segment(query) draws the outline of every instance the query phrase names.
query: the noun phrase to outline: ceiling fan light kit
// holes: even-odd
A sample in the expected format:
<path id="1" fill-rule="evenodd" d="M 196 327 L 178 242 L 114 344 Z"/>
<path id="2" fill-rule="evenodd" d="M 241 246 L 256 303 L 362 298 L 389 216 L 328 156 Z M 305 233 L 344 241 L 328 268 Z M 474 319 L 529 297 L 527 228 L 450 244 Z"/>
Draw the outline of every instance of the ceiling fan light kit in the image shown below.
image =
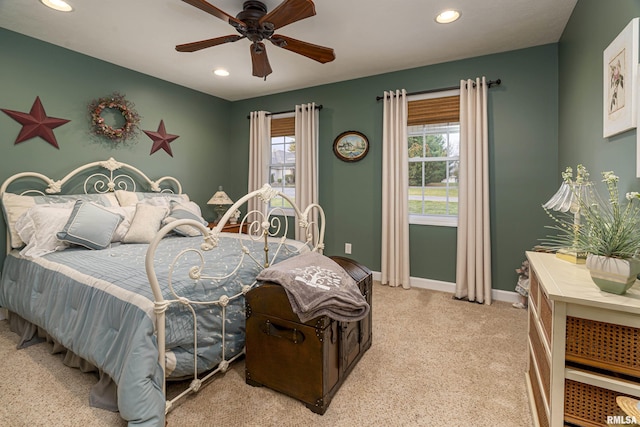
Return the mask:
<path id="1" fill-rule="evenodd" d="M 278 29 L 292 23 L 316 15 L 315 6 L 312 0 L 285 0 L 269 13 L 262 1 L 248 0 L 244 2 L 242 11 L 234 17 L 226 13 L 204 0 L 182 0 L 185 2 L 225 21 L 235 28 L 239 35 L 234 34 L 195 42 L 177 45 L 176 50 L 180 52 L 193 52 L 223 44 L 237 41 L 246 38 L 251 42 L 250 49 L 250 54 L 252 62 L 252 75 L 265 79 L 272 71 L 263 40 L 267 40 L 276 46 L 304 56 L 321 63 L 325 63 L 335 60 L 335 54 L 333 49 L 299 40 L 282 35 L 273 33 Z"/>

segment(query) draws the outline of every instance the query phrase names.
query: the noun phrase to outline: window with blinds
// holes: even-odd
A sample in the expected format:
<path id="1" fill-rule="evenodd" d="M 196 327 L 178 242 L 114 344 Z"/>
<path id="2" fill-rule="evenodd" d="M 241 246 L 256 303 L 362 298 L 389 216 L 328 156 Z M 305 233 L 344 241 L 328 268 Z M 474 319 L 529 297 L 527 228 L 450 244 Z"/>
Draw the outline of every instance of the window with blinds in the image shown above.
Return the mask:
<path id="1" fill-rule="evenodd" d="M 272 118 L 271 123 L 271 137 L 291 136 L 295 135 L 295 117 L 291 116 L 292 117 Z"/>
<path id="2" fill-rule="evenodd" d="M 459 139 L 460 135 L 459 110 L 459 90 L 422 95 L 420 99 L 409 99 L 407 124 L 408 142 L 409 207 L 410 223 L 416 224 L 457 226 L 458 202 L 458 176 L 460 157 Z"/>
<path id="3" fill-rule="evenodd" d="M 428 124 L 433 124 L 455 122 L 459 122 L 459 107 L 460 99 L 459 95 L 441 97 L 417 100 L 408 102 L 408 117 L 407 124 L 408 126 Z"/>
<path id="4" fill-rule="evenodd" d="M 271 133 L 269 173 L 269 184 L 274 188 L 279 190 L 295 201 L 295 116 L 289 117 L 280 117 L 271 119 Z M 270 201 L 270 207 L 275 208 L 277 207 L 286 209 L 291 208 L 290 202 L 280 196 Z"/>

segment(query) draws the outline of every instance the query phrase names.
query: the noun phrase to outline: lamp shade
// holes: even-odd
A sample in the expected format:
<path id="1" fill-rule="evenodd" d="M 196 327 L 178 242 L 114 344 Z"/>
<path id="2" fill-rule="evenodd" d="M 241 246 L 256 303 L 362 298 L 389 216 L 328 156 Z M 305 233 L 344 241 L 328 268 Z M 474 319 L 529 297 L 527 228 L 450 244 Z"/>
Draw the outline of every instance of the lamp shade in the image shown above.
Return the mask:
<path id="1" fill-rule="evenodd" d="M 559 189 L 543 206 L 544 209 L 573 214 L 573 244 L 569 247 L 558 248 L 556 252 L 557 257 L 575 264 L 585 264 L 587 253 L 576 249 L 579 237 L 579 232 L 581 225 L 581 209 L 585 207 L 590 208 L 594 206 L 602 206 L 601 200 L 592 182 L 582 179 L 578 182 L 564 180 Z"/>
<path id="2" fill-rule="evenodd" d="M 542 206 L 546 209 L 563 212 L 570 212 L 575 213 L 580 210 L 580 203 L 583 206 L 602 205 L 602 201 L 594 187 L 592 182 L 575 183 L 563 181 L 557 192 Z"/>
<path id="3" fill-rule="evenodd" d="M 229 205 L 233 204 L 233 202 L 223 190 L 223 186 L 219 186 L 219 188 L 217 192 L 211 197 L 207 203 L 207 204 L 212 205 Z"/>

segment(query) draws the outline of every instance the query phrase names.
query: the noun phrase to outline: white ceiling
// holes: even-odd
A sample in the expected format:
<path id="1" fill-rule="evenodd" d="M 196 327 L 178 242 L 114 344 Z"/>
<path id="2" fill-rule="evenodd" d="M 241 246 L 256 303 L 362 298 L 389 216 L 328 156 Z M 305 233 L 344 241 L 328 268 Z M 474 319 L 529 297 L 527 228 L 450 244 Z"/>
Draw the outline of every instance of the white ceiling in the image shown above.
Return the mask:
<path id="1" fill-rule="evenodd" d="M 278 33 L 315 44 L 333 48 L 337 59 L 324 65 L 266 42 L 268 55 L 273 72 L 265 81 L 251 75 L 250 41 L 241 40 L 191 53 L 176 53 L 174 45 L 238 33 L 229 24 L 180 0 L 67 0 L 75 9 L 70 13 L 61 13 L 45 7 L 37 0 L 0 0 L 0 27 L 39 39 L 155 77 L 232 101 L 432 64 L 557 42 L 578 0 L 315 0 L 316 15 L 281 28 Z M 435 15 L 446 8 L 455 8 L 462 12 L 461 18 L 453 24 L 441 25 L 434 21 Z M 243 0 L 207 0 L 233 17 L 242 10 Z M 232 75 L 223 78 L 213 75 L 212 70 L 219 67 L 227 68 Z M 282 0 L 263 0 L 269 12 Z"/>

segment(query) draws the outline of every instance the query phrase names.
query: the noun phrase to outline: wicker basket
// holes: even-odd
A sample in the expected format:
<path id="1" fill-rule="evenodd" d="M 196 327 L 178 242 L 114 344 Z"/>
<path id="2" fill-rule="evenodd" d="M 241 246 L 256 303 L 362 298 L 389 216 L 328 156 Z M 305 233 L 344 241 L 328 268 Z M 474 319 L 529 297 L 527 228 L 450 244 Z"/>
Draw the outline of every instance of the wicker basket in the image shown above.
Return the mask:
<path id="1" fill-rule="evenodd" d="M 566 328 L 566 359 L 569 361 L 607 370 L 622 374 L 640 377 L 640 329 L 632 327 L 567 316 Z"/>

